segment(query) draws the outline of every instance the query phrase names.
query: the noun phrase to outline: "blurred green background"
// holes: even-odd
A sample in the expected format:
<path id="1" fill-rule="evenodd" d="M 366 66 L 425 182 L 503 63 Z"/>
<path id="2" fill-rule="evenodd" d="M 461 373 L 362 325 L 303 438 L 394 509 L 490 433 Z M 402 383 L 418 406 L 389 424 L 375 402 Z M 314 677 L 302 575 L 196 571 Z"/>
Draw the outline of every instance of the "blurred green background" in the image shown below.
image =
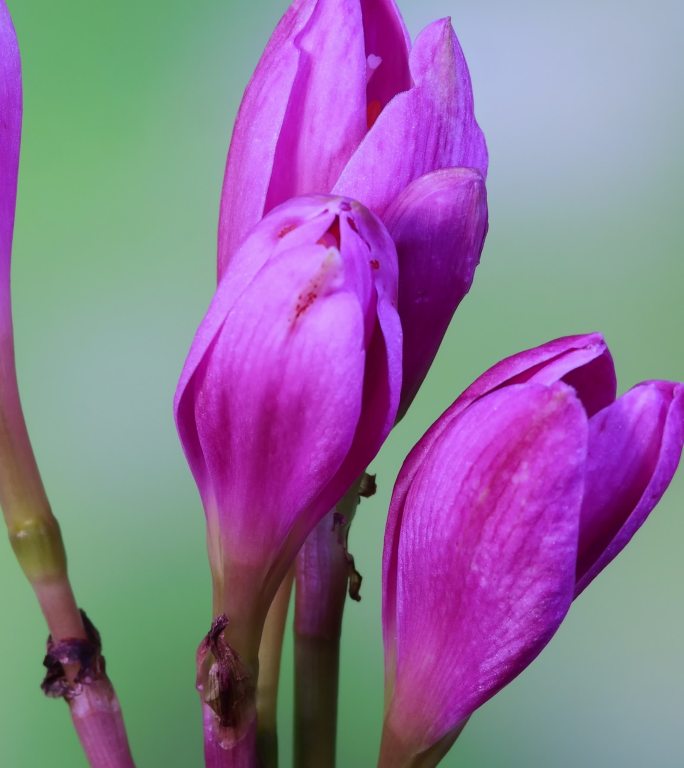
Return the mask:
<path id="1" fill-rule="evenodd" d="M 286 1 L 163 0 L 9 0 L 22 47 L 25 79 L 25 124 L 13 272 L 18 365 L 26 413 L 42 472 L 66 539 L 77 597 L 103 632 L 107 661 L 124 707 L 134 751 L 141 767 L 191 768 L 202 764 L 199 710 L 194 688 L 194 649 L 209 625 L 210 603 L 201 506 L 171 423 L 171 398 L 184 356 L 213 290 L 218 200 L 230 130 L 242 90 Z M 353 530 L 352 550 L 365 577 L 362 604 L 348 606 L 343 657 L 339 763 L 343 768 L 374 765 L 382 710 L 382 665 L 379 575 L 384 516 L 395 475 L 407 450 L 468 382 L 499 357 L 566 333 L 602 330 L 613 348 L 623 389 L 651 377 L 683 379 L 684 199 L 682 5 L 674 0 L 584 0 L 570 4 L 533 1 L 406 0 L 401 4 L 413 33 L 438 16 L 451 15 L 471 65 L 479 119 L 489 140 L 491 231 L 480 271 L 415 405 L 376 461 L 380 492 L 363 506 Z M 684 710 L 684 470 L 642 532 L 576 605 L 551 645 L 527 672 L 476 714 L 444 766 L 535 768 L 681 766 L 681 721 Z M 43 699 L 38 688 L 46 629 L 4 538 L 0 543 L 1 624 L 0 764 L 9 768 L 84 765 L 64 704 Z M 281 702 L 284 767 L 290 764 L 291 647 L 288 643 Z"/>

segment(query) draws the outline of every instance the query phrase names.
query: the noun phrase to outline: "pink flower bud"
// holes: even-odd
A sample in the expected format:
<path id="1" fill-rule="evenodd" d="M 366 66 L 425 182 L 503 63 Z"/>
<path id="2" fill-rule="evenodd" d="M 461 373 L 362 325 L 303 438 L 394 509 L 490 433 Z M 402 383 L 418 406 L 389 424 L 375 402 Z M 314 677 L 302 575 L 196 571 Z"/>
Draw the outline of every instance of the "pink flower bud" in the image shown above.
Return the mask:
<path id="1" fill-rule="evenodd" d="M 175 397 L 175 413 L 179 434 L 204 504 L 208 522 L 210 555 L 215 580 L 226 584 L 224 609 L 230 619 L 259 625 L 277 587 L 308 533 L 338 500 L 374 456 L 395 421 L 401 385 L 401 333 L 397 312 L 397 267 L 395 246 L 381 223 L 358 203 L 334 197 L 297 198 L 272 211 L 254 230 L 234 258 L 195 337 Z"/>
<path id="2" fill-rule="evenodd" d="M 453 314 L 470 287 L 487 232 L 487 207 L 484 183 L 488 160 L 483 134 L 475 120 L 472 87 L 465 58 L 448 18 L 431 23 L 418 37 L 413 48 L 394 0 L 300 0 L 293 2 L 273 34 L 247 88 L 235 126 L 224 179 L 219 228 L 218 271 L 221 276 L 249 231 L 270 209 L 294 195 L 331 192 L 354 198 L 382 217 L 398 246 L 400 262 L 400 315 L 405 334 L 403 412 L 409 406 L 429 368 Z"/>
<path id="3" fill-rule="evenodd" d="M 405 461 L 394 491 L 386 535 L 383 568 L 383 613 L 388 701 L 381 766 L 431 749 L 446 750 L 474 711 L 515 677 L 539 654 L 558 628 L 575 596 L 621 551 L 657 503 L 674 475 L 684 443 L 684 385 L 668 382 L 645 382 L 615 400 L 615 374 L 609 353 L 600 335 L 563 338 L 504 360 L 482 375 L 430 429 Z"/>

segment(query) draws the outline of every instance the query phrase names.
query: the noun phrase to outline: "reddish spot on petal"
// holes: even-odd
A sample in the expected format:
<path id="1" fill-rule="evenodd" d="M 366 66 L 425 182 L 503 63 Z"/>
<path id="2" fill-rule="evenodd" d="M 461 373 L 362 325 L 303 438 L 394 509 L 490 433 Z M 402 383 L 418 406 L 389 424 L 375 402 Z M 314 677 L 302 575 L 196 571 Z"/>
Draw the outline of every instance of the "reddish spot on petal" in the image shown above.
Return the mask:
<path id="1" fill-rule="evenodd" d="M 299 296 L 295 309 L 295 321 L 313 304 L 318 297 L 318 294 L 314 291 L 308 291 Z"/>
<path id="2" fill-rule="evenodd" d="M 370 265 L 373 270 L 379 270 L 380 268 L 380 264 L 379 260 L 375 259 L 371 259 L 373 260 L 370 260 Z"/>
<path id="3" fill-rule="evenodd" d="M 282 239 L 288 234 L 297 228 L 297 224 L 289 224 L 283 227 L 278 234 L 278 238 Z"/>
<path id="4" fill-rule="evenodd" d="M 369 130 L 371 129 L 377 120 L 381 113 L 383 108 L 381 102 L 377 100 L 373 100 L 367 104 L 367 125 Z"/>
<path id="5" fill-rule="evenodd" d="M 294 314 L 291 321 L 294 325 L 300 317 L 308 310 L 321 295 L 325 296 L 326 288 L 331 278 L 336 272 L 339 265 L 339 253 L 331 249 L 326 255 L 317 271 L 311 278 L 306 286 L 299 295 L 296 302 L 294 310 Z"/>

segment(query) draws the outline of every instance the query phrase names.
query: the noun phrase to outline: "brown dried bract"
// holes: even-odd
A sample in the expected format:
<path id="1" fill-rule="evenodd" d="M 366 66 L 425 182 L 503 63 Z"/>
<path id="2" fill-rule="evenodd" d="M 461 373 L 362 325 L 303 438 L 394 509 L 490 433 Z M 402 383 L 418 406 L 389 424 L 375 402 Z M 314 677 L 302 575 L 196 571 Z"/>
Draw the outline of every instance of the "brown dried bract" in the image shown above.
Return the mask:
<path id="1" fill-rule="evenodd" d="M 69 701 L 82 692 L 84 686 L 91 685 L 95 682 L 106 678 L 106 669 L 105 660 L 101 653 L 101 638 L 99 633 L 82 609 L 81 614 L 88 639 L 66 639 L 58 643 L 54 642 L 52 636 L 48 637 L 46 654 L 43 663 L 47 671 L 41 687 L 46 696 L 54 698 L 64 698 Z M 78 667 L 75 676 L 66 674 L 66 666 Z"/>
<path id="2" fill-rule="evenodd" d="M 224 631 L 229 623 L 227 616 L 221 615 L 214 620 L 208 633 L 198 648 L 197 657 L 197 688 L 203 700 L 215 713 L 221 727 L 234 729 L 239 728 L 245 709 L 245 702 L 251 700 L 254 688 L 251 674 L 238 655 L 231 647 L 224 637 Z"/>
<path id="3" fill-rule="evenodd" d="M 362 498 L 369 498 L 375 495 L 377 491 L 376 475 L 371 475 L 367 473 L 364 473 L 359 484 L 359 496 Z"/>

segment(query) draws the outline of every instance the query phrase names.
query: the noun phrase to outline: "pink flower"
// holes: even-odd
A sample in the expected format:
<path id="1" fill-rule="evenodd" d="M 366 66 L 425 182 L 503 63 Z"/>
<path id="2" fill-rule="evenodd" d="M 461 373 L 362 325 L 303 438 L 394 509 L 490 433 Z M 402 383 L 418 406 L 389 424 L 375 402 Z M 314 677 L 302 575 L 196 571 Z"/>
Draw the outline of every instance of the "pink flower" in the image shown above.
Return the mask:
<path id="1" fill-rule="evenodd" d="M 231 620 L 259 634 L 265 613 L 282 578 L 310 530 L 337 501 L 374 456 L 396 419 L 401 381 L 401 332 L 396 311 L 397 271 L 395 247 L 381 223 L 359 204 L 339 197 L 306 197 L 291 200 L 270 213 L 252 232 L 235 256 L 194 339 L 176 394 L 175 411 L 179 434 L 204 504 L 208 523 L 210 555 L 220 606 Z"/>
<path id="2" fill-rule="evenodd" d="M 274 32 L 246 90 L 233 133 L 224 182 L 219 229 L 218 270 L 221 277 L 249 231 L 270 209 L 295 195 L 332 192 L 357 199 L 383 219 L 397 242 L 400 272 L 400 314 L 405 332 L 403 411 L 408 407 L 427 371 L 456 308 L 471 286 L 487 229 L 487 208 L 484 178 L 488 166 L 485 140 L 474 116 L 472 89 L 467 64 L 448 18 L 432 23 L 419 35 L 413 48 L 394 0 L 295 0 Z"/>
<path id="3" fill-rule="evenodd" d="M 609 353 L 600 335 L 563 338 L 504 360 L 481 376 L 432 427 L 406 459 L 394 491 L 386 535 L 383 568 L 384 603 L 383 614 L 388 699 L 382 765 L 402 765 L 398 759 L 430 750 L 446 751 L 472 713 L 525 668 L 538 655 L 560 625 L 572 601 L 626 545 L 664 493 L 676 470 L 684 441 L 684 385 L 661 381 L 643 382 L 615 400 L 615 374 Z"/>

